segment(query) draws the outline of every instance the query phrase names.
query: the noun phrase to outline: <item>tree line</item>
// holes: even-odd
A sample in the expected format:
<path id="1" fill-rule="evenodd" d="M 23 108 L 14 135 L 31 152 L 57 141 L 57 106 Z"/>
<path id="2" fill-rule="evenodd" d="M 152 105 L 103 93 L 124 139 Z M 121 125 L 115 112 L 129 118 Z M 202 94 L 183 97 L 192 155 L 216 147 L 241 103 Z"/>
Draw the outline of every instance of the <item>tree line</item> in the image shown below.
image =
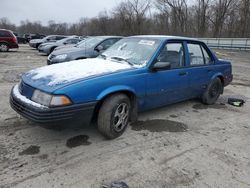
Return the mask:
<path id="1" fill-rule="evenodd" d="M 24 21 L 21 21 L 18 27 L 5 17 L 0 19 L 0 28 L 9 29 L 21 33 L 59 34 L 70 35 L 120 35 L 125 36 L 141 34 L 154 34 L 177 35 L 195 37 L 250 37 L 250 0 L 197 0 L 192 2 L 188 0 L 124 0 L 111 10 L 100 12 L 98 16 L 93 18 L 81 18 L 78 23 L 57 23 L 51 19 L 45 27 L 40 21 L 32 22 L 28 20 Z"/>

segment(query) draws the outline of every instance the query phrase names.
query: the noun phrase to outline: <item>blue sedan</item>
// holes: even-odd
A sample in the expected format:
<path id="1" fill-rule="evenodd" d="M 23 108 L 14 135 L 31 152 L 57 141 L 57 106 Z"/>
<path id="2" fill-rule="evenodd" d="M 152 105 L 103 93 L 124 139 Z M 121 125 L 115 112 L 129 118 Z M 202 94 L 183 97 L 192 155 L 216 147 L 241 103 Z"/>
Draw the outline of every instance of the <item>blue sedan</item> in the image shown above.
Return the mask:
<path id="1" fill-rule="evenodd" d="M 133 36 L 122 39 L 116 43 L 106 51 L 96 58 L 79 60 L 43 67 L 29 71 L 23 75 L 20 84 L 13 87 L 10 96 L 10 104 L 15 111 L 34 122 L 49 124 L 74 123 L 88 124 L 94 120 L 96 121 L 100 132 L 105 136 L 110 139 L 118 137 L 124 132 L 129 122 L 136 121 L 138 112 L 194 98 L 200 98 L 202 102 L 208 105 L 214 104 L 223 90 L 233 79 L 231 63 L 224 60 L 219 60 L 209 48 L 203 42 L 190 38 L 167 36 Z"/>

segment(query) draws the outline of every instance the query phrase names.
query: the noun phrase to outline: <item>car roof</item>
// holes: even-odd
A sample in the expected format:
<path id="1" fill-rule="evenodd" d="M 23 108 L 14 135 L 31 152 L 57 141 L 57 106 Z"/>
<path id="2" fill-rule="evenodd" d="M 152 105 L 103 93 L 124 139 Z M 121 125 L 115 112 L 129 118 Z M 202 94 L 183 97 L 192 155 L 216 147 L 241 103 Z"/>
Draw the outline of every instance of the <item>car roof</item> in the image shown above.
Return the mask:
<path id="1" fill-rule="evenodd" d="M 6 31 L 14 33 L 13 32 L 13 31 L 6 29 L 0 29 L 2 31 Z"/>
<path id="2" fill-rule="evenodd" d="M 131 38 L 146 38 L 151 39 L 166 40 L 172 40 L 170 39 L 177 40 L 186 40 L 199 41 L 198 39 L 186 37 L 179 36 L 163 35 L 137 35 L 135 36 L 131 36 Z"/>

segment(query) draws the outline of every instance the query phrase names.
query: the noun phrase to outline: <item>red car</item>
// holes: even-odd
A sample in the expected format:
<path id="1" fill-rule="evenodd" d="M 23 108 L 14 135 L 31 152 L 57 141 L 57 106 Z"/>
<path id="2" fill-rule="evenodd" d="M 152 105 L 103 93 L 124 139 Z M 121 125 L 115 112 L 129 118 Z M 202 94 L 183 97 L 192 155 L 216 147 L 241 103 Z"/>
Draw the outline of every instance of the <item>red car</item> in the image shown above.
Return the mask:
<path id="1" fill-rule="evenodd" d="M 3 51 L 1 52 L 6 52 L 10 49 L 14 48 L 18 48 L 19 47 L 18 44 L 16 36 L 14 35 L 12 31 L 3 29 L 0 29 L 0 52 Z"/>

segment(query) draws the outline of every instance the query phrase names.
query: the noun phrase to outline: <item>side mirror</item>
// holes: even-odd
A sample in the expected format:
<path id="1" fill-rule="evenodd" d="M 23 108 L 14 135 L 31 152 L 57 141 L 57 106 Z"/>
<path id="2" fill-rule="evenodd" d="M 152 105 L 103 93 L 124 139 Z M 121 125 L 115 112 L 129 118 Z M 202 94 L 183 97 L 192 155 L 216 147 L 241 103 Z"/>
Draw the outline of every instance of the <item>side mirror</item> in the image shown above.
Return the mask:
<path id="1" fill-rule="evenodd" d="M 156 71 L 163 70 L 169 70 L 171 67 L 171 63 L 169 62 L 157 62 L 153 65 L 152 70 Z"/>
<path id="2" fill-rule="evenodd" d="M 102 45 L 98 45 L 100 46 L 97 46 L 95 50 L 98 52 L 102 51 L 104 48 Z"/>

